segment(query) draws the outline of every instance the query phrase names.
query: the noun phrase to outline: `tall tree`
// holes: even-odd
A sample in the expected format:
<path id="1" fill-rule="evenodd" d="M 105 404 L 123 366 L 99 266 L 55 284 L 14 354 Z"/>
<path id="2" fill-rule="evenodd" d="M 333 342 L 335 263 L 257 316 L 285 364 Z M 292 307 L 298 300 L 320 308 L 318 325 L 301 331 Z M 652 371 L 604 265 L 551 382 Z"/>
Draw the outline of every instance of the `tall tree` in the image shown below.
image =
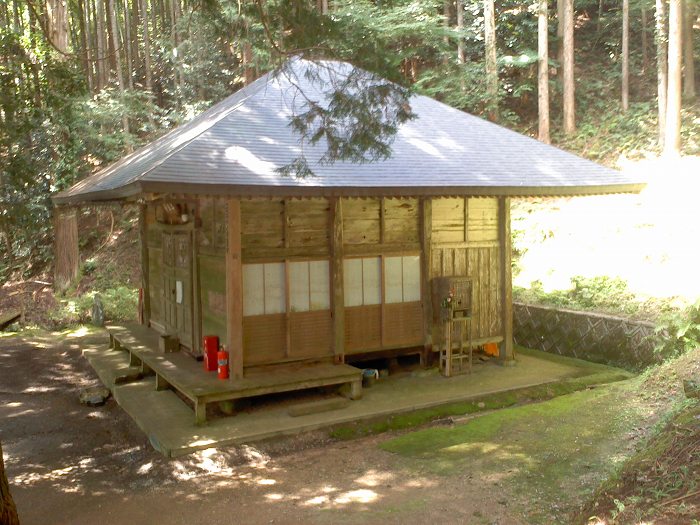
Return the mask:
<path id="1" fill-rule="evenodd" d="M 641 7 L 641 35 L 642 57 L 642 69 L 641 73 L 643 74 L 647 71 L 649 62 L 648 43 L 648 33 L 647 9 L 644 4 Z"/>
<path id="2" fill-rule="evenodd" d="M 538 139 L 543 142 L 550 144 L 549 102 L 549 79 L 548 26 L 548 4 L 547 0 L 539 0 L 538 7 Z"/>
<path id="3" fill-rule="evenodd" d="M 48 0 L 46 4 L 48 19 L 48 36 L 53 46 L 59 51 L 58 60 L 65 60 L 68 50 L 69 37 L 68 24 L 67 2 L 64 0 Z"/>
<path id="4" fill-rule="evenodd" d="M 496 39 L 495 9 L 494 0 L 484 0 L 484 30 L 485 52 L 485 64 L 487 91 L 489 110 L 489 118 L 493 121 L 498 121 L 498 77 L 497 62 Z"/>
<path id="5" fill-rule="evenodd" d="M 562 11 L 563 21 L 563 61 L 562 65 L 563 77 L 563 130 L 565 134 L 569 135 L 574 133 L 576 129 L 575 118 L 575 90 L 574 67 L 574 4 L 573 0 L 563 0 L 563 7 Z"/>
<path id="6" fill-rule="evenodd" d="M 694 3 L 692 0 L 683 0 L 683 52 L 684 56 L 683 63 L 683 95 L 689 99 L 693 99 L 696 93 L 695 88 L 694 46 L 694 37 L 693 39 L 694 24 L 696 17 Z"/>
<path id="7" fill-rule="evenodd" d="M 664 153 L 668 155 L 680 154 L 681 146 L 681 99 L 682 77 L 682 0 L 669 0 L 668 66 L 668 84 L 666 114 L 666 123 L 664 149 Z"/>
<path id="8" fill-rule="evenodd" d="M 629 105 L 629 0 L 623 0 L 622 13 L 622 69 L 621 90 L 622 108 L 625 113 L 628 109 Z"/>
<path id="9" fill-rule="evenodd" d="M 457 50 L 457 59 L 459 64 L 465 64 L 465 51 L 463 31 L 464 31 L 464 0 L 456 0 L 456 16 L 458 37 Z"/>
<path id="10" fill-rule="evenodd" d="M 144 71 L 145 89 L 151 93 L 153 88 L 152 80 L 151 57 L 151 44 L 149 30 L 148 12 L 147 11 L 146 0 L 134 0 L 139 2 L 140 14 L 142 25 L 144 47 L 144 51 L 143 55 L 144 59 Z"/>
<path id="11" fill-rule="evenodd" d="M 658 140 L 659 144 L 663 149 L 665 142 L 666 119 L 667 101 L 668 75 L 667 35 L 666 30 L 666 0 L 656 0 L 655 17 L 656 63 L 657 61 L 657 96 L 658 118 Z"/>

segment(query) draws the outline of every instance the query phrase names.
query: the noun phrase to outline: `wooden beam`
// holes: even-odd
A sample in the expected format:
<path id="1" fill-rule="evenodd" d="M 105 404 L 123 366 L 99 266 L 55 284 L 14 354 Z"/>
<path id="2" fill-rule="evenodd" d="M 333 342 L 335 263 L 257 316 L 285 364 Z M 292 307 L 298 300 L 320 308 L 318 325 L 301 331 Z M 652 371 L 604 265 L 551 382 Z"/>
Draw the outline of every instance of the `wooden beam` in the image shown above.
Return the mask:
<path id="1" fill-rule="evenodd" d="M 510 197 L 499 197 L 499 215 L 500 269 L 500 278 L 501 308 L 503 341 L 500 347 L 500 359 L 504 361 L 513 359 L 513 316 L 512 293 L 512 271 L 511 264 L 512 252 L 510 206 Z"/>
<path id="2" fill-rule="evenodd" d="M 192 259 L 191 270 L 192 274 L 191 278 L 192 286 L 192 309 L 193 335 L 192 350 L 195 355 L 203 355 L 202 340 L 202 310 L 201 287 L 199 267 L 199 230 L 201 229 L 200 210 L 200 201 L 198 198 L 192 211 L 191 254 Z"/>
<path id="3" fill-rule="evenodd" d="M 343 224 L 341 199 L 336 197 L 330 200 L 330 228 L 331 232 L 330 239 L 330 264 L 332 295 L 331 302 L 333 325 L 333 352 L 337 363 L 344 363 L 345 351 L 345 322 L 344 299 L 343 262 L 344 253 L 343 242 Z"/>
<path id="4" fill-rule="evenodd" d="M 424 196 L 421 200 L 421 212 L 420 216 L 421 238 L 422 255 L 421 262 L 421 296 L 423 308 L 424 340 L 424 348 L 422 356 L 423 365 L 427 366 L 432 350 L 432 333 L 433 321 L 431 287 L 430 283 L 431 275 L 432 243 L 432 199 Z"/>
<path id="5" fill-rule="evenodd" d="M 141 258 L 141 287 L 143 291 L 143 325 L 149 326 L 151 313 L 149 279 L 149 260 L 148 245 L 147 204 L 139 204 L 139 232 L 141 248 L 140 256 Z"/>
<path id="6" fill-rule="evenodd" d="M 241 249 L 241 215 L 240 200 L 236 198 L 229 198 L 227 205 L 227 237 L 226 280 L 227 330 L 227 347 L 229 352 L 230 374 L 231 380 L 243 378 L 243 306 L 242 302 L 243 294 Z"/>

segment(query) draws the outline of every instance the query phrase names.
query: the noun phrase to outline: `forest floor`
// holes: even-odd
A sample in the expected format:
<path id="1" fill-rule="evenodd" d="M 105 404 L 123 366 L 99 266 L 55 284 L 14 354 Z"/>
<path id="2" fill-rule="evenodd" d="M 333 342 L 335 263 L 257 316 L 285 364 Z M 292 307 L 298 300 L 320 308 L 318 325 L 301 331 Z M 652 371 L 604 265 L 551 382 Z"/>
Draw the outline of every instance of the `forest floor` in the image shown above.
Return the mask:
<path id="1" fill-rule="evenodd" d="M 689 354 L 676 366 L 669 365 L 630 380 L 600 386 L 540 403 L 533 403 L 409 431 L 387 433 L 345 441 L 333 440 L 322 432 L 261 445 L 205 450 L 180 459 L 167 459 L 155 452 L 129 417 L 110 399 L 104 407 L 88 408 L 78 403 L 78 389 L 98 382 L 80 351 L 81 342 L 96 336 L 85 329 L 74 332 L 53 333 L 40 331 L 0 337 L 0 431 L 8 478 L 23 523 L 149 523 L 165 521 L 175 524 L 217 520 L 222 523 L 463 523 L 504 524 L 568 522 L 601 483 L 633 455 L 666 413 L 671 413 L 682 398 L 681 378 L 700 375 L 700 351 Z"/>

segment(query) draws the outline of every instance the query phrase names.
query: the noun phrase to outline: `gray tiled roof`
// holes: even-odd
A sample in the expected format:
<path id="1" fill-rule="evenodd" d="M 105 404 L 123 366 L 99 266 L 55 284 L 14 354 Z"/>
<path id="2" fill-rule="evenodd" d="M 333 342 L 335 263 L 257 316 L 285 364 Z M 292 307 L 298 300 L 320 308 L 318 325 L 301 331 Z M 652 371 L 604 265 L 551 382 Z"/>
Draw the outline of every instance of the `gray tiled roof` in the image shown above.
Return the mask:
<path id="1" fill-rule="evenodd" d="M 401 125 L 392 145 L 392 156 L 386 160 L 368 163 L 337 162 L 323 165 L 318 162 L 327 149 L 323 140 L 315 146 L 303 145 L 303 153 L 316 176 L 300 179 L 280 174 L 276 169 L 288 164 L 302 153 L 299 137 L 289 126 L 289 117 L 302 106 L 304 97 L 324 103 L 323 89 L 303 75 L 307 68 L 319 68 L 320 75 L 342 74 L 353 66 L 338 62 L 315 63 L 295 58 L 288 66 L 289 74 L 268 74 L 214 106 L 194 119 L 54 197 L 55 203 L 64 203 L 130 197 L 142 192 L 165 191 L 250 195 L 287 194 L 292 195 L 453 194 L 502 195 L 560 195 L 638 191 L 643 185 L 623 174 L 450 107 L 426 96 L 412 96 L 410 103 L 417 118 Z"/>

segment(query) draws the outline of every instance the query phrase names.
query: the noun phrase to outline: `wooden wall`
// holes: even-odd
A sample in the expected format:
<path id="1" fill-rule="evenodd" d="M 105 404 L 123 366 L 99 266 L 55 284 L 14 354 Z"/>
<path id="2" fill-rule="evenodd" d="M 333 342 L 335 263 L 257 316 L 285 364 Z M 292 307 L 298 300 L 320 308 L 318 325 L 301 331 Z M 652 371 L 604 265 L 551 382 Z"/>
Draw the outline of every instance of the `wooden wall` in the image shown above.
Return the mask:
<path id="1" fill-rule="evenodd" d="M 253 270 L 262 265 L 261 271 L 280 272 L 285 296 L 281 298 L 285 311 L 264 312 L 251 315 L 246 310 L 244 300 L 243 336 L 244 365 L 249 366 L 304 359 L 329 359 L 333 356 L 332 339 L 332 322 L 329 298 L 327 306 L 309 305 L 301 311 L 294 311 L 291 306 L 292 293 L 299 293 L 290 282 L 290 272 L 295 271 L 294 263 L 306 261 L 326 262 L 327 269 L 330 251 L 330 211 L 328 199 L 321 198 L 305 199 L 241 199 L 241 246 L 245 291 L 246 285 L 246 268 Z M 322 276 L 330 288 L 330 270 L 326 270 L 327 275 Z"/>
<path id="2" fill-rule="evenodd" d="M 473 312 L 472 331 L 474 339 L 496 340 L 502 337 L 501 322 L 501 282 L 498 216 L 498 198 L 468 198 L 432 198 L 432 241 L 430 271 L 430 278 L 441 276 L 470 276 L 473 282 Z M 434 331 L 433 338 L 438 335 Z"/>
<path id="3" fill-rule="evenodd" d="M 387 302 L 386 278 L 388 259 L 404 256 L 421 256 L 420 233 L 420 201 L 416 198 L 342 198 L 341 202 L 343 238 L 343 252 L 346 261 L 361 257 L 365 266 L 370 263 L 373 268 L 378 267 L 380 286 L 377 291 L 378 299 L 357 305 L 355 301 L 346 301 L 344 310 L 345 324 L 344 353 L 349 355 L 407 347 L 422 347 L 424 338 L 422 318 L 423 314 L 419 288 L 416 300 L 393 302 Z M 345 290 L 348 294 L 348 279 L 358 279 L 357 275 L 346 276 Z M 421 286 L 419 276 L 417 286 Z"/>
<path id="4" fill-rule="evenodd" d="M 240 199 L 240 247 L 243 281 L 243 365 L 250 366 L 305 359 L 341 359 L 349 355 L 404 348 L 428 348 L 439 333 L 430 329 L 428 304 L 430 279 L 439 276 L 470 276 L 473 281 L 473 339 L 496 342 L 503 338 L 502 318 L 503 314 L 502 262 L 499 221 L 499 200 L 495 198 L 447 198 L 305 198 L 262 198 Z M 222 342 L 227 341 L 227 198 L 201 197 L 195 202 L 196 218 L 193 248 L 194 330 L 194 352 L 199 351 L 201 335 L 217 334 Z M 302 311 L 289 306 L 297 284 L 290 285 L 290 273 L 298 272 L 300 261 L 328 265 L 327 287 L 330 295 L 328 304 Z M 146 208 L 150 313 L 151 322 L 156 326 L 162 321 L 162 234 L 158 227 L 153 205 Z M 270 270 L 285 282 L 280 300 L 286 307 L 285 311 L 259 309 L 246 311 L 246 272 L 264 272 Z M 344 269 L 351 260 L 361 260 L 380 273 L 381 286 L 374 299 L 363 302 L 345 297 Z M 401 265 L 406 257 L 414 269 L 409 276 L 413 290 L 396 300 L 396 275 L 387 275 Z"/>

